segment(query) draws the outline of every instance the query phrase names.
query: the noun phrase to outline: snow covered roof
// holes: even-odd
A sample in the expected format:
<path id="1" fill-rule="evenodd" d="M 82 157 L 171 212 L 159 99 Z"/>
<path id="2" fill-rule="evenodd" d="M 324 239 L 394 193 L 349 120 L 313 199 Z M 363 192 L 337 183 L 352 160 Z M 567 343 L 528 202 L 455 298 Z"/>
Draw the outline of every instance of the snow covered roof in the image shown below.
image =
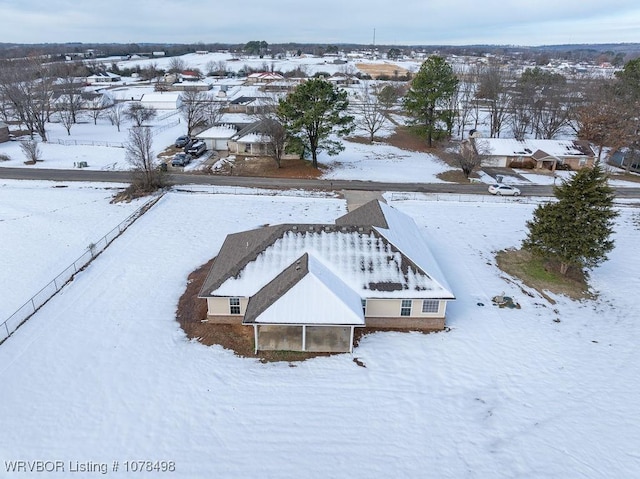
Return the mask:
<path id="1" fill-rule="evenodd" d="M 237 131 L 236 127 L 232 125 L 228 125 L 217 125 L 207 129 L 196 135 L 197 138 L 209 138 L 224 139 L 228 139 L 235 135 Z"/>
<path id="2" fill-rule="evenodd" d="M 362 298 L 409 298 L 454 299 L 454 295 L 440 277 L 441 273 L 413 220 L 387 206 L 377 205 L 385 213 L 388 229 L 362 225 L 281 225 L 262 228 L 228 236 L 201 290 L 200 297 L 219 296 L 234 296 L 251 297 L 305 253 L 312 254 Z M 408 230 L 392 231 L 392 227 Z M 407 248 L 406 254 L 401 248 Z"/>
<path id="3" fill-rule="evenodd" d="M 591 157 L 595 155 L 593 151 L 587 142 L 572 140 L 559 140 L 529 139 L 521 140 L 497 138 L 482 138 L 474 140 L 483 145 L 483 150 L 485 149 L 493 156 L 522 156 L 529 157 L 533 155 L 535 151 L 541 150 L 551 156 L 561 158 L 569 156 L 587 156 Z"/>
<path id="4" fill-rule="evenodd" d="M 360 296 L 317 259 L 313 256 L 305 253 L 251 298 L 248 304 L 243 323 L 289 323 L 292 317 L 304 317 L 305 324 L 336 324 L 336 318 L 340 318 L 338 323 L 342 325 L 364 325 L 364 316 Z"/>
<path id="5" fill-rule="evenodd" d="M 247 76 L 249 79 L 261 81 L 268 81 L 283 80 L 284 78 L 283 76 L 277 73 L 271 72 L 260 72 L 258 73 L 253 73 Z"/>
<path id="6" fill-rule="evenodd" d="M 87 79 L 109 79 L 114 81 L 118 81 L 121 79 L 120 75 L 115 74 L 111 72 L 97 72 L 87 77 Z"/>

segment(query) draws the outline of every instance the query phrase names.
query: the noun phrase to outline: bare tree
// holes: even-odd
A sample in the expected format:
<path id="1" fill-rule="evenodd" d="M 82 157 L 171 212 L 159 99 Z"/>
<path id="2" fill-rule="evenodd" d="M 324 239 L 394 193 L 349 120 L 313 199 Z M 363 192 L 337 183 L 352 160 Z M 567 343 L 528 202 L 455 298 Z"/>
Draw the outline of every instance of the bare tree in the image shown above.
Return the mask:
<path id="1" fill-rule="evenodd" d="M 29 140 L 20 142 L 20 147 L 26 158 L 29 163 L 34 164 L 39 161 L 41 161 L 41 151 L 38 144 L 36 140 Z"/>
<path id="2" fill-rule="evenodd" d="M 168 72 L 171 73 L 180 73 L 186 69 L 187 68 L 186 63 L 183 58 L 179 57 L 172 57 L 169 62 L 168 67 Z"/>
<path id="3" fill-rule="evenodd" d="M 107 116 L 111 123 L 117 127 L 117 131 L 120 132 L 120 127 L 124 116 L 125 108 L 122 103 L 115 103 L 108 109 Z"/>
<path id="4" fill-rule="evenodd" d="M 205 69 L 208 76 L 220 76 L 224 77 L 227 73 L 227 63 L 224 59 L 216 62 L 210 61 L 206 64 Z"/>
<path id="5" fill-rule="evenodd" d="M 254 116 L 259 123 L 257 129 L 262 135 L 265 142 L 267 153 L 276 163 L 279 169 L 281 166 L 281 162 L 286 150 L 287 143 L 289 136 L 287 131 L 281 122 L 277 112 L 277 107 L 279 100 L 278 94 L 273 95 L 261 98 L 259 108 Z"/>
<path id="6" fill-rule="evenodd" d="M 180 111 L 187 124 L 187 135 L 191 136 L 193 132 L 194 128 L 207 124 L 207 104 L 211 101 L 208 95 L 204 92 L 193 90 L 187 90 L 181 94 L 180 98 L 181 100 Z"/>
<path id="7" fill-rule="evenodd" d="M 468 179 L 475 169 L 481 166 L 482 158 L 490 152 L 487 142 L 479 138 L 464 139 L 460 144 L 459 152 L 455 156 L 455 160 L 465 176 Z"/>
<path id="8" fill-rule="evenodd" d="M 95 126 L 97 124 L 97 120 L 105 111 L 109 106 L 109 105 L 113 105 L 113 101 L 108 97 L 104 95 L 97 94 L 87 102 L 87 107 L 93 120 Z"/>
<path id="9" fill-rule="evenodd" d="M 62 106 L 69 111 L 73 123 L 77 123 L 77 114 L 83 107 L 85 102 L 82 96 L 82 85 L 74 75 L 74 67 L 70 64 L 64 64 L 64 66 L 56 68 L 60 78 L 56 89 L 60 93 L 58 105 L 60 111 Z"/>
<path id="10" fill-rule="evenodd" d="M 477 97 L 487 102 L 490 114 L 490 137 L 499 137 L 508 115 L 510 100 L 510 91 L 515 80 L 513 73 L 509 70 L 501 68 L 496 65 L 492 65 L 483 68 L 480 74 Z"/>
<path id="11" fill-rule="evenodd" d="M 220 101 L 216 101 L 212 99 L 206 102 L 204 110 L 205 122 L 208 125 L 214 125 L 217 123 L 219 123 L 223 115 L 225 106 L 225 102 Z"/>
<path id="12" fill-rule="evenodd" d="M 4 99 L 10 102 L 12 110 L 16 117 L 30 132 L 32 138 L 35 131 L 43 141 L 47 141 L 46 126 L 50 112 L 50 103 L 52 92 L 52 85 L 53 81 L 48 66 L 35 59 L 7 61 L 0 65 L 0 90 Z"/>
<path id="13" fill-rule="evenodd" d="M 375 134 L 384 127 L 388 120 L 384 112 L 384 107 L 379 99 L 380 88 L 377 83 L 372 84 L 370 87 L 368 83 L 363 83 L 363 85 L 358 93 L 359 101 L 354 103 L 354 109 L 358 114 L 359 126 L 368 132 L 370 143 L 373 143 Z"/>
<path id="14" fill-rule="evenodd" d="M 467 127 L 473 119 L 474 98 L 476 90 L 476 83 L 475 70 L 471 68 L 470 72 L 467 68 L 454 67 L 454 71 L 460 80 L 457 86 L 457 91 L 455 95 L 457 102 L 456 108 L 457 112 L 457 133 L 458 137 L 463 138 Z"/>
<path id="15" fill-rule="evenodd" d="M 143 123 L 156 117 L 158 112 L 154 109 L 146 106 L 139 103 L 132 103 L 125 109 L 123 114 L 124 118 L 128 119 L 134 122 L 135 126 L 140 127 L 144 124 Z"/>
<path id="16" fill-rule="evenodd" d="M 132 167 L 134 186 L 140 190 L 146 192 L 153 191 L 162 186 L 162 176 L 157 164 L 153 150 L 152 137 L 149 127 L 139 126 L 130 127 L 128 140 L 125 145 L 126 154 L 126 159 Z"/>
<path id="17" fill-rule="evenodd" d="M 637 139 L 640 126 L 637 113 L 637 105 L 625 98 L 616 95 L 615 86 L 605 81 L 595 84 L 587 93 L 588 101 L 577 109 L 576 121 L 579 138 L 589 141 L 598 147 L 599 160 L 605 147 L 609 147 L 612 153 L 619 149 L 632 145 Z"/>
<path id="18" fill-rule="evenodd" d="M 74 123 L 74 113 L 70 110 L 64 105 L 60 105 L 57 113 L 61 123 L 65 128 L 70 137 L 70 131 Z"/>

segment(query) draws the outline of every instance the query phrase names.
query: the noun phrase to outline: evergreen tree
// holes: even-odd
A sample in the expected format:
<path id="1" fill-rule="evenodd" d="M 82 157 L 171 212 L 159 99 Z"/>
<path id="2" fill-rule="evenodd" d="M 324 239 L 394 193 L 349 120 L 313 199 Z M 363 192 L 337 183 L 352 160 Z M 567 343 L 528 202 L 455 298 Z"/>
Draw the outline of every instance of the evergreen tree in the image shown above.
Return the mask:
<path id="1" fill-rule="evenodd" d="M 305 147 L 311 151 L 313 163 L 313 167 L 318 168 L 317 151 L 326 150 L 329 155 L 336 155 L 345 148 L 341 142 L 329 138 L 330 134 L 346 135 L 352 131 L 354 118 L 345 113 L 349 104 L 346 91 L 339 90 L 326 80 L 320 79 L 310 79 L 299 85 L 284 99 L 279 102 L 277 113 L 284 126 L 291 135 L 299 139 Z"/>
<path id="2" fill-rule="evenodd" d="M 456 91 L 458 80 L 450 65 L 446 63 L 445 59 L 439 56 L 432 56 L 425 61 L 412 81 L 411 86 L 404 99 L 404 107 L 407 113 L 414 118 L 414 122 L 424 127 L 427 137 L 428 145 L 432 146 L 433 137 L 447 129 L 441 127 L 443 120 L 449 118 L 450 114 L 448 102 Z"/>
<path id="3" fill-rule="evenodd" d="M 608 185 L 606 175 L 598 162 L 592 169 L 586 168 L 579 171 L 569 180 L 554 189 L 554 194 L 559 201 L 538 206 L 534 212 L 532 221 L 527 222 L 529 233 L 523 244 L 523 248 L 541 256 L 557 260 L 560 264 L 560 274 L 566 274 L 570 266 L 591 269 L 607 259 L 607 253 L 613 249 L 615 242 L 611 239 L 614 219 L 618 214 L 613 208 L 614 191 Z"/>

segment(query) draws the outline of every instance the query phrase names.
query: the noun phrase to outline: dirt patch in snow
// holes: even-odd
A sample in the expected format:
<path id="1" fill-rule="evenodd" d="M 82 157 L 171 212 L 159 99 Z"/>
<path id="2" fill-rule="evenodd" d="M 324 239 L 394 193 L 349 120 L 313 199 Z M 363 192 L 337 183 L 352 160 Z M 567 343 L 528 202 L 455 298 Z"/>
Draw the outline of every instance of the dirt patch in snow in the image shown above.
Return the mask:
<path id="1" fill-rule="evenodd" d="M 406 69 L 394 64 L 374 63 L 356 63 L 356 68 L 362 72 L 367 74 L 374 78 L 381 76 L 393 77 L 394 76 L 404 76 L 410 72 Z"/>
<path id="2" fill-rule="evenodd" d="M 255 358 L 263 362 L 284 361 L 302 361 L 313 357 L 330 355 L 328 353 L 307 353 L 291 351 L 261 351 L 254 354 L 254 339 L 252 327 L 243 325 L 235 325 L 213 324 L 205 322 L 207 315 L 207 305 L 205 299 L 198 298 L 198 294 L 215 259 L 214 258 L 191 273 L 188 277 L 185 291 L 179 300 L 176 314 L 177 320 L 189 339 L 196 340 L 207 346 L 218 345 L 230 350 L 240 357 Z"/>

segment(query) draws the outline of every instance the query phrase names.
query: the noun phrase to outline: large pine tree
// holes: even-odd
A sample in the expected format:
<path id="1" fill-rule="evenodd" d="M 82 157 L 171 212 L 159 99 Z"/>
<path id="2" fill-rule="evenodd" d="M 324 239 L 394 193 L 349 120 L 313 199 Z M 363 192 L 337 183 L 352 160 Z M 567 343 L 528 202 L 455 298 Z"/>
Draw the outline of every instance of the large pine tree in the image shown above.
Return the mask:
<path id="1" fill-rule="evenodd" d="M 606 175 L 598 163 L 594 167 L 581 169 L 569 180 L 554 189 L 554 194 L 559 201 L 538 206 L 534 212 L 532 220 L 526 223 L 530 233 L 523 243 L 523 248 L 533 253 L 560 262 L 560 274 L 566 274 L 570 266 L 586 269 L 591 269 L 607 259 L 607 254 L 614 248 L 612 237 L 614 219 L 618 214 L 613 208 L 614 195 L 612 188 L 608 186 Z"/>

